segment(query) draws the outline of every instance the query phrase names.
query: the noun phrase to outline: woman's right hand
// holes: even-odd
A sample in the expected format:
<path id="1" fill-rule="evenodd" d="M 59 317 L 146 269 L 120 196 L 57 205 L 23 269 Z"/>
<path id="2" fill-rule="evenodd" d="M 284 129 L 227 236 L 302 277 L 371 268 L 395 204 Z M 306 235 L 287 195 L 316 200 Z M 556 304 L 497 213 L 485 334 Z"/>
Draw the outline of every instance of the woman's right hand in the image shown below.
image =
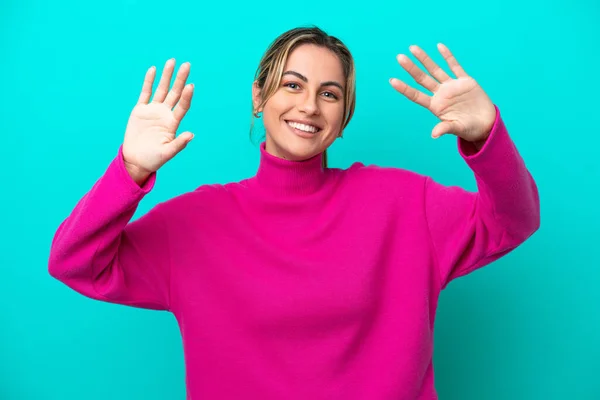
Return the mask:
<path id="1" fill-rule="evenodd" d="M 185 85 L 190 71 L 190 63 L 181 64 L 173 86 L 169 92 L 169 88 L 176 60 L 170 59 L 165 64 L 162 76 L 152 101 L 150 101 L 156 70 L 154 66 L 147 71 L 139 99 L 130 116 L 126 130 L 122 149 L 125 166 L 130 175 L 135 182 L 142 185 L 149 176 L 177 154 L 191 141 L 194 136 L 190 131 L 175 135 L 181 121 L 190 107 L 194 88 L 193 84 Z"/>

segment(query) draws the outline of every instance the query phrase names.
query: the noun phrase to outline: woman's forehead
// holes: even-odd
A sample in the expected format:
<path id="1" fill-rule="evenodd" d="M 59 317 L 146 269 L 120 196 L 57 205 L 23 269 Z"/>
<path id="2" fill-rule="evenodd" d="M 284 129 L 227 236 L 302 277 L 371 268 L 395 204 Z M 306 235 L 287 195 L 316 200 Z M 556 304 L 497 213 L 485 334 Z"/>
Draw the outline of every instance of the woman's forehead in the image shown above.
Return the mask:
<path id="1" fill-rule="evenodd" d="M 322 80 L 344 80 L 342 64 L 337 55 L 327 48 L 313 45 L 302 45 L 297 48 L 289 55 L 284 67 L 284 72 L 289 71 L 293 71 L 306 77 L 309 81 L 313 79 Z"/>

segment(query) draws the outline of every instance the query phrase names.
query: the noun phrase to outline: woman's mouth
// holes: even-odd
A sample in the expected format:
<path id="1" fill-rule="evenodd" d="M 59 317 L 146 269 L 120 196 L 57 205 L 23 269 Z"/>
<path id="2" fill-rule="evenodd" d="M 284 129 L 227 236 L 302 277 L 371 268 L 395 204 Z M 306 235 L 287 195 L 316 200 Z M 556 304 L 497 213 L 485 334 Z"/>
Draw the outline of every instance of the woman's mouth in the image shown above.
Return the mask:
<path id="1" fill-rule="evenodd" d="M 285 120 L 286 123 L 294 133 L 300 136 L 309 138 L 314 137 L 316 133 L 320 132 L 321 130 L 320 128 L 313 125 L 300 123 L 298 122 Z"/>

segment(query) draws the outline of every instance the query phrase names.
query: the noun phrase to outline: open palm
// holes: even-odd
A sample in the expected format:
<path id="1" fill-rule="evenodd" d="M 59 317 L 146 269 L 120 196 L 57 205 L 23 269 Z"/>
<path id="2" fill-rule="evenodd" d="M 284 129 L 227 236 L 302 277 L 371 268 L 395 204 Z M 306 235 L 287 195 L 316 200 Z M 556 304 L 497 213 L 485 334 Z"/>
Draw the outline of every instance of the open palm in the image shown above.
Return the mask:
<path id="1" fill-rule="evenodd" d="M 434 95 L 430 96 L 411 87 L 402 81 L 396 78 L 389 80 L 393 87 L 412 101 L 428 109 L 442 121 L 432 129 L 432 136 L 436 138 L 447 133 L 455 135 L 471 142 L 479 142 L 486 139 L 490 132 L 496 117 L 496 109 L 490 99 L 480 86 L 472 77 L 468 76 L 447 47 L 439 43 L 438 48 L 454 74 L 456 78 L 451 77 L 441 68 L 421 49 L 417 46 L 411 46 L 410 50 L 431 75 L 427 74 L 405 55 L 401 54 L 397 57 L 399 63 L 418 83 Z"/>
<path id="2" fill-rule="evenodd" d="M 192 132 L 184 132 L 176 137 L 176 132 L 184 116 L 190 108 L 193 91 L 193 84 L 185 85 L 190 71 L 190 63 L 183 63 L 179 70 L 172 88 L 169 90 L 171 80 L 176 60 L 172 59 L 166 62 L 161 79 L 151 101 L 153 84 L 156 73 L 156 68 L 152 67 L 147 71 L 141 93 L 137 103 L 131 113 L 126 130 L 123 145 L 123 155 L 126 166 L 132 175 L 144 177 L 157 170 L 165 163 L 182 150 L 193 137 Z"/>

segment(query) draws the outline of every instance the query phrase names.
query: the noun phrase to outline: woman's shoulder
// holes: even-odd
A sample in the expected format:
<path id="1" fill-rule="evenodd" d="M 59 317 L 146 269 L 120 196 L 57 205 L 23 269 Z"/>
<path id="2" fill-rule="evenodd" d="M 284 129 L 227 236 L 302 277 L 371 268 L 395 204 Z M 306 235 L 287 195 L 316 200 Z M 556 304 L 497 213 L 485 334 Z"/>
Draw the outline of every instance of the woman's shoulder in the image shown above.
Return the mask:
<path id="1" fill-rule="evenodd" d="M 175 213 L 185 213 L 192 209 L 198 210 L 207 209 L 214 209 L 214 204 L 222 204 L 227 196 L 226 184 L 212 183 L 214 184 L 202 184 L 196 187 L 173 196 L 162 202 L 160 204 L 164 211 L 170 214 Z"/>

